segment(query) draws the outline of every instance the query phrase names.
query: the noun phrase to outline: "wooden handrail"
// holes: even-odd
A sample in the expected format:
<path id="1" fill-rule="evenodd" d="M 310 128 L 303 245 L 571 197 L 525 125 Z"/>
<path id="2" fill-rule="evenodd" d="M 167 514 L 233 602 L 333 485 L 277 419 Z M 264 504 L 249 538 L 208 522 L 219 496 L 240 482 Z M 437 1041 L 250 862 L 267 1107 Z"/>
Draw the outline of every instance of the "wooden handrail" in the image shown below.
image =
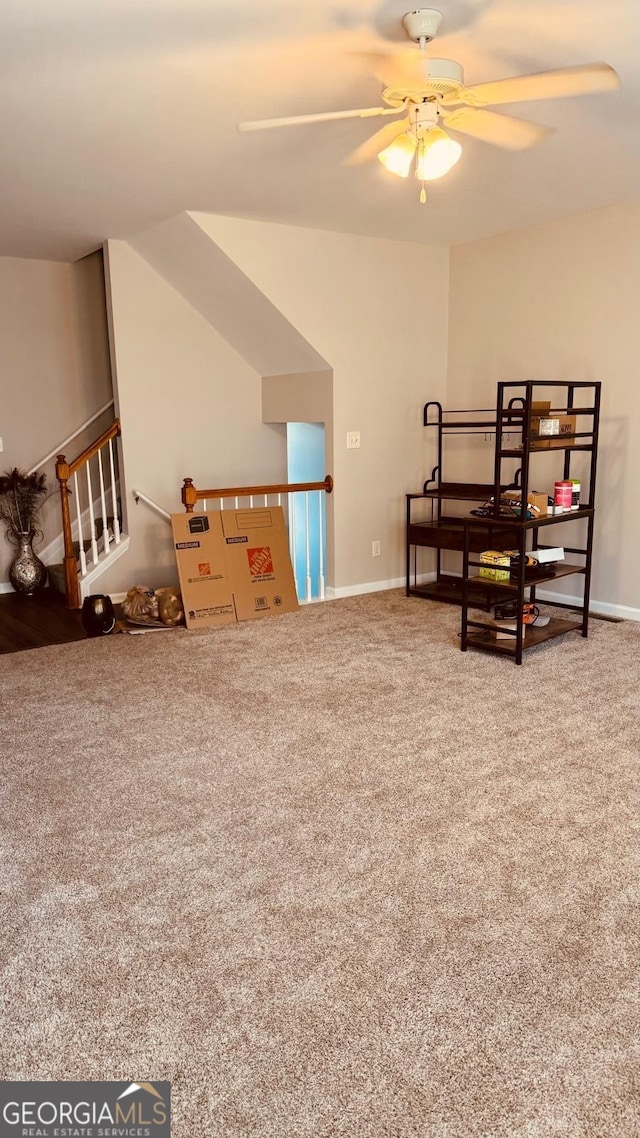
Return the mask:
<path id="1" fill-rule="evenodd" d="M 85 464 L 111 439 L 121 434 L 121 425 L 119 419 L 115 419 L 111 426 L 104 431 L 102 435 L 85 449 L 73 462 L 69 464 L 69 475 L 73 474 Z M 64 455 L 58 457 L 58 461 L 64 461 Z"/>
<path id="2" fill-rule="evenodd" d="M 181 496 L 185 511 L 191 513 L 197 501 L 216 498 L 239 497 L 246 497 L 256 495 L 271 495 L 313 490 L 323 490 L 330 494 L 333 489 L 333 478 L 328 474 L 322 482 L 313 482 L 290 484 L 277 484 L 271 485 L 199 490 L 193 485 L 193 480 L 189 478 L 184 479 Z"/>
<path id="3" fill-rule="evenodd" d="M 69 479 L 112 439 L 120 435 L 121 431 L 120 419 L 116 419 L 109 427 L 72 462 L 68 463 L 64 454 L 58 454 L 56 462 L 56 475 L 59 485 L 61 507 L 64 548 L 64 564 L 66 601 L 68 609 L 80 609 L 80 593 L 76 555 L 74 551 L 69 501 L 71 491 L 68 485 Z"/>
<path id="4" fill-rule="evenodd" d="M 71 609 L 78 609 L 80 605 L 80 595 L 76 557 L 73 551 L 73 543 L 69 501 L 70 490 L 67 483 L 71 473 L 64 455 L 59 455 L 56 464 L 56 474 L 59 485 L 62 519 L 64 550 L 64 557 L 65 591 L 67 607 Z"/>
<path id="5" fill-rule="evenodd" d="M 97 411 L 78 428 L 55 448 L 52 450 L 27 472 L 29 474 L 36 472 L 41 468 L 61 451 L 63 446 L 65 447 L 84 431 L 98 418 L 102 415 L 114 405 L 114 398 L 104 405 Z"/>

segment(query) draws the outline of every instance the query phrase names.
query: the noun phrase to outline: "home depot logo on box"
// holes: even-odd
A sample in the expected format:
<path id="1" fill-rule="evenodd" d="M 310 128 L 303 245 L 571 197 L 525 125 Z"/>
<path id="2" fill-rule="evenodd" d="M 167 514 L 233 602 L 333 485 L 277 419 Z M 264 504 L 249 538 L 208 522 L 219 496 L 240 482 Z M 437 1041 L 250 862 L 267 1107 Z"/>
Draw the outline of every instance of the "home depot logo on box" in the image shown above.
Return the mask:
<path id="1" fill-rule="evenodd" d="M 274 576 L 274 567 L 270 546 L 264 546 L 257 548 L 251 548 L 247 549 L 247 555 L 249 564 L 249 568 L 252 579 L 265 579 Z"/>
<path id="2" fill-rule="evenodd" d="M 282 507 L 266 507 L 252 509 L 222 510 L 220 514 L 225 541 L 226 561 L 234 590 L 234 600 L 238 620 L 253 619 L 277 612 L 294 612 L 298 606 L 288 541 Z"/>

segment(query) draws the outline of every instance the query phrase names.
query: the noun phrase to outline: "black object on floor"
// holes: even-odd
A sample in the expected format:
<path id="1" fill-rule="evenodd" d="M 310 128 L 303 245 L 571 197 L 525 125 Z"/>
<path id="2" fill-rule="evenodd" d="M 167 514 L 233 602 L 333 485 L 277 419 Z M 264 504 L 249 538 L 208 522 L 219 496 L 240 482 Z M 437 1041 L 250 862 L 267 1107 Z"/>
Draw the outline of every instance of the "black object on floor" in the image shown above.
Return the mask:
<path id="1" fill-rule="evenodd" d="M 93 637 L 105 635 L 112 632 L 116 623 L 116 618 L 113 605 L 110 596 L 102 594 L 94 594 L 85 598 L 82 608 L 82 624 L 88 636 Z"/>

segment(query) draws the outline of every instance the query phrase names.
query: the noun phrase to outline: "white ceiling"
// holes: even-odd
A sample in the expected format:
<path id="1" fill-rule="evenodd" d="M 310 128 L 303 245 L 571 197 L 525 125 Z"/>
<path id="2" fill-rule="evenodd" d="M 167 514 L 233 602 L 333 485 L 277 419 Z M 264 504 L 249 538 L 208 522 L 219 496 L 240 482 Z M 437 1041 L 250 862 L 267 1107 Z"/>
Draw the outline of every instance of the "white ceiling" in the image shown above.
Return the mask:
<path id="1" fill-rule="evenodd" d="M 182 210 L 201 210 L 305 226 L 431 243 L 456 243 L 637 197 L 640 130 L 640 22 L 636 0 L 441 0 L 443 27 L 429 54 L 459 60 L 468 84 L 602 59 L 615 67 L 623 84 L 621 91 L 499 108 L 556 128 L 556 134 L 528 152 L 508 152 L 461 136 L 463 158 L 445 179 L 431 185 L 426 206 L 418 205 L 418 183 L 389 175 L 376 160 L 362 167 L 345 166 L 344 157 L 386 120 L 346 120 L 244 135 L 235 130 L 239 120 L 377 105 L 382 88 L 358 53 L 384 41 L 399 49 L 410 45 L 400 25 L 408 0 L 252 0 L 3 0 L 0 15 L 0 255 L 73 260 L 93 250 L 107 237 L 125 237 Z"/>

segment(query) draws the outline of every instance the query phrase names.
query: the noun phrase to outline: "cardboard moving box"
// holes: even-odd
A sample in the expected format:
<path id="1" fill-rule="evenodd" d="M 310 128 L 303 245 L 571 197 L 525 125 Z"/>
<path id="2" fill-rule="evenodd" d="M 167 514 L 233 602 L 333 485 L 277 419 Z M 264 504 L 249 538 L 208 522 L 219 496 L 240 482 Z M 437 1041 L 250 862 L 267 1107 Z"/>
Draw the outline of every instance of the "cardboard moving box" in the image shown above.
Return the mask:
<path id="1" fill-rule="evenodd" d="M 546 493 L 531 491 L 526 498 L 529 505 L 536 508 L 533 512 L 539 518 L 547 516 L 548 510 L 548 497 Z M 518 504 L 521 502 L 522 494 L 520 490 L 509 490 L 502 492 L 504 497 Z"/>
<path id="2" fill-rule="evenodd" d="M 282 507 L 258 508 L 220 511 L 220 516 L 226 551 L 228 570 L 233 586 L 237 620 L 254 619 L 276 613 L 295 611 L 298 607 L 297 597 Z"/>
<path id="3" fill-rule="evenodd" d="M 216 627 L 241 620 L 253 619 L 277 613 L 294 611 L 298 604 L 282 507 L 215 511 L 204 514 L 174 514 L 171 519 L 178 572 L 187 628 Z"/>
<path id="4" fill-rule="evenodd" d="M 565 436 L 574 434 L 576 430 L 576 415 L 555 415 L 551 417 L 532 417 L 531 426 L 531 450 L 565 448 L 574 445 L 574 440 Z"/>

